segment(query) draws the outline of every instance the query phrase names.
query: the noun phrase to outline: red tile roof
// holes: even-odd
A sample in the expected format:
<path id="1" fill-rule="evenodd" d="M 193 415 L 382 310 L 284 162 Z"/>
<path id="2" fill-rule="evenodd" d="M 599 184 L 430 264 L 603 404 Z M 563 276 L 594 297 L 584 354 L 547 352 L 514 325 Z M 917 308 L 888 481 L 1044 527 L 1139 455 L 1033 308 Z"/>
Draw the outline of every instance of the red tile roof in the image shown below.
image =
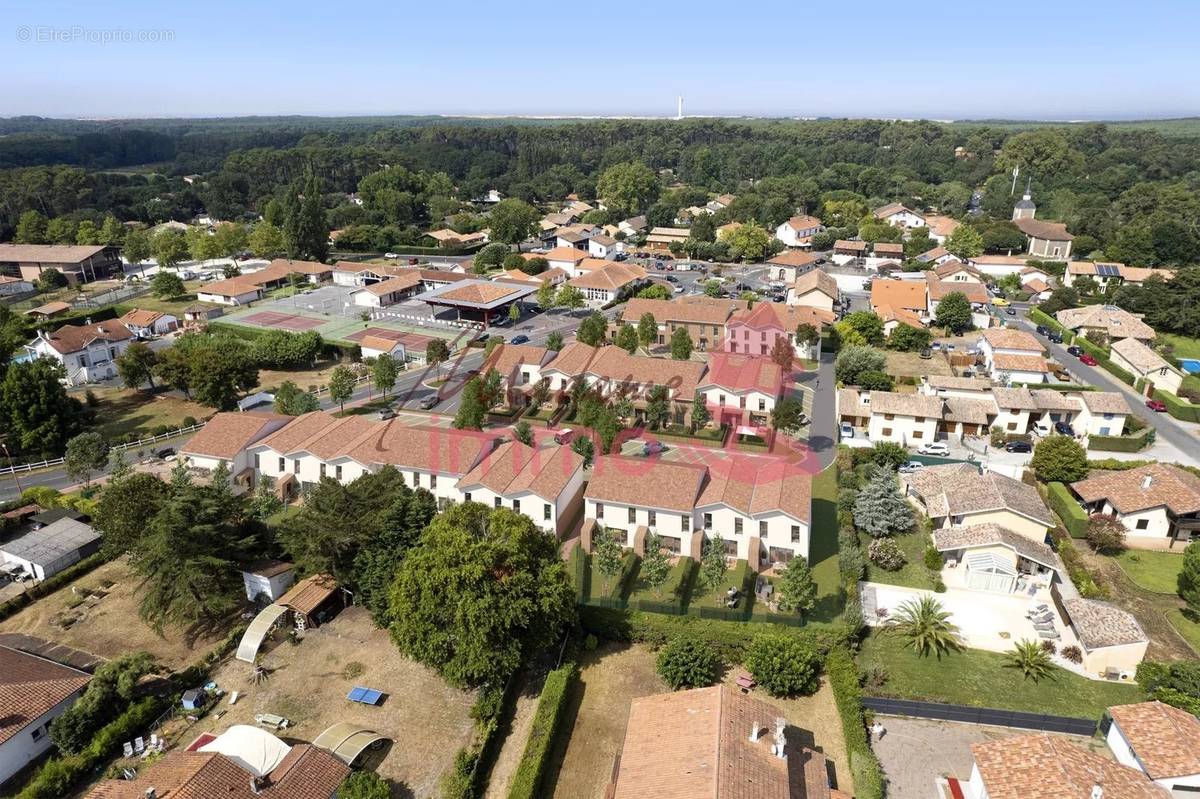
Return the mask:
<path id="1" fill-rule="evenodd" d="M 42 716 L 87 685 L 91 677 L 85 673 L 31 654 L 0 645 L 0 744 L 4 744 Z"/>
<path id="2" fill-rule="evenodd" d="M 247 447 L 285 424 L 291 417 L 270 413 L 246 412 L 223 412 L 215 415 L 179 450 L 184 454 L 192 454 L 230 460 Z"/>
<path id="3" fill-rule="evenodd" d="M 784 378 L 783 369 L 768 357 L 724 352 L 714 352 L 709 355 L 709 369 L 698 387 L 702 389 L 711 386 L 729 390 L 734 393 L 744 393 L 752 391 L 758 391 L 777 398 L 782 393 Z"/>
<path id="4" fill-rule="evenodd" d="M 47 335 L 46 340 L 53 349 L 62 354 L 67 354 L 80 351 L 96 341 L 115 342 L 132 338 L 133 334 L 125 325 L 118 321 L 107 321 L 88 325 L 66 325 Z"/>

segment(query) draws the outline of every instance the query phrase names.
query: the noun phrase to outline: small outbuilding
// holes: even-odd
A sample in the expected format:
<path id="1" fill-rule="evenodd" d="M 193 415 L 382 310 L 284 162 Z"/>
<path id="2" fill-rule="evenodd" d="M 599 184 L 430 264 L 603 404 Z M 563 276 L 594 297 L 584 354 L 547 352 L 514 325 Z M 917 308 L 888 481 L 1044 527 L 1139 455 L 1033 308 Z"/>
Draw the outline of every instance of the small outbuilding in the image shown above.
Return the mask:
<path id="1" fill-rule="evenodd" d="M 315 627 L 332 617 L 336 611 L 338 588 L 336 581 L 330 574 L 316 574 L 299 581 L 279 599 L 277 604 L 282 605 L 292 612 L 295 628 L 302 631 L 310 627 Z"/>
<path id="2" fill-rule="evenodd" d="M 100 546 L 101 535 L 89 525 L 76 519 L 64 517 L 0 545 L 0 559 L 6 567 L 18 566 L 27 574 L 40 582 L 98 551 Z"/>
<path id="3" fill-rule="evenodd" d="M 259 601 L 263 596 L 269 602 L 274 602 L 286 592 L 295 581 L 295 573 L 293 564 L 278 560 L 265 560 L 248 564 L 241 572 L 247 599 L 253 602 Z"/>

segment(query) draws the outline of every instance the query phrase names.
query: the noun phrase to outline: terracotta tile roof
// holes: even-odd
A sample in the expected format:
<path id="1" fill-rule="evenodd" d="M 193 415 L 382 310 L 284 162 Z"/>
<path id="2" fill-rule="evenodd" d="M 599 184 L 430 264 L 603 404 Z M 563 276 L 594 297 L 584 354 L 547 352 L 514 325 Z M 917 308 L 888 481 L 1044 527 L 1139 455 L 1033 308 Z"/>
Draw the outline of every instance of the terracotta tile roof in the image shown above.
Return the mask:
<path id="1" fill-rule="evenodd" d="M 985 377 L 970 377 L 931 375 L 925 377 L 925 382 L 932 388 L 971 390 L 989 393 L 992 389 L 992 381 Z"/>
<path id="2" fill-rule="evenodd" d="M 792 287 L 797 296 L 801 296 L 812 291 L 818 291 L 834 299 L 839 297 L 840 293 L 836 279 L 827 273 L 819 269 L 815 269 L 798 277 Z"/>
<path id="3" fill-rule="evenodd" d="M 149 327 L 165 315 L 163 312 L 134 308 L 122 315 L 118 320 L 127 326 L 131 325 L 139 327 Z"/>
<path id="4" fill-rule="evenodd" d="M 665 462 L 658 458 L 636 458 L 610 455 L 598 457 L 595 462 L 593 474 L 585 492 L 586 498 L 598 501 L 684 512 L 689 512 L 694 509 L 707 475 L 707 466 L 678 462 Z"/>
<path id="5" fill-rule="evenodd" d="M 1012 328 L 991 328 L 983 332 L 981 338 L 995 349 L 1008 349 L 1024 351 L 1040 354 L 1044 352 L 1042 344 L 1029 332 Z"/>
<path id="6" fill-rule="evenodd" d="M 560 446 L 536 449 L 516 441 L 509 441 L 502 444 L 481 460 L 474 468 L 458 481 L 457 486 L 460 491 L 467 491 L 479 485 L 507 497 L 529 492 L 551 503 L 556 501 L 573 476 L 583 466 L 583 459 L 569 448 Z"/>
<path id="7" fill-rule="evenodd" d="M 923 215 L 906 207 L 900 203 L 891 203 L 875 209 L 873 213 L 876 219 L 883 219 L 887 217 L 898 213 L 907 212 L 923 218 Z"/>
<path id="8" fill-rule="evenodd" d="M 1022 286 L 1034 293 L 1038 293 L 1039 294 L 1050 289 L 1050 287 L 1043 279 L 1036 277 L 1032 277 L 1024 280 Z"/>
<path id="9" fill-rule="evenodd" d="M 105 250 L 104 245 L 38 245 L 3 243 L 0 247 L 0 262 L 18 262 L 52 264 L 77 264 Z"/>
<path id="10" fill-rule="evenodd" d="M 659 385 L 671 388 L 674 396 L 690 401 L 706 368 L 706 364 L 698 361 L 679 361 L 670 359 L 631 355 L 619 347 L 609 345 L 599 348 L 587 367 L 587 373 L 612 381 L 635 383 L 641 385 Z"/>
<path id="11" fill-rule="evenodd" d="M 1070 484 L 1072 488 L 1087 504 L 1107 500 L 1119 513 L 1126 514 L 1157 507 L 1167 507 L 1172 513 L 1180 515 L 1200 512 L 1200 477 L 1170 464 L 1152 463 L 1124 471 L 1098 472 L 1087 479 Z"/>
<path id="12" fill-rule="evenodd" d="M 943 398 L 943 411 L 942 418 L 945 422 L 986 425 L 989 419 L 996 414 L 996 406 L 992 399 L 977 399 L 951 396 Z"/>
<path id="13" fill-rule="evenodd" d="M 892 414 L 911 417 L 941 418 L 944 399 L 920 394 L 910 394 L 895 392 L 871 391 L 869 395 L 869 407 L 872 413 L 883 414 Z"/>
<path id="14" fill-rule="evenodd" d="M 787 250 L 767 260 L 767 264 L 795 267 L 802 267 L 810 265 L 819 260 L 817 256 L 811 254 L 800 250 Z"/>
<path id="15" fill-rule="evenodd" d="M 997 353 L 993 357 L 993 365 L 996 370 L 1011 372 L 1026 372 L 1049 373 L 1049 365 L 1041 355 L 1032 355 Z"/>
<path id="16" fill-rule="evenodd" d="M 895 321 L 919 329 L 923 328 L 924 324 L 919 316 L 915 313 L 907 309 L 897 308 L 890 305 L 880 305 L 874 307 L 874 311 L 884 323 Z"/>
<path id="17" fill-rule="evenodd" d="M 995 472 L 980 473 L 975 466 L 968 464 L 949 464 L 927 467 L 915 473 L 900 475 L 900 482 L 912 489 L 924 501 L 930 517 L 955 516 L 1001 510 L 1008 510 L 1042 523 L 1049 527 L 1054 525 L 1053 518 L 1034 487 Z"/>
<path id="18" fill-rule="evenodd" d="M 88 684 L 90 677 L 85 673 L 37 656 L 4 646 L 0 646 L 0 745 L 16 736 L 30 724 Z"/>
<path id="19" fill-rule="evenodd" d="M 539 366 L 547 361 L 550 351 L 543 347 L 531 344 L 517 345 L 504 343 L 495 347 L 492 352 L 480 367 L 480 374 L 486 374 L 489 370 L 494 369 L 505 379 L 510 379 L 521 366 L 529 364 Z"/>
<path id="20" fill-rule="evenodd" d="M 858 252 L 865 252 L 867 245 L 866 241 L 848 240 L 836 240 L 834 246 L 834 250 L 846 250 Z"/>
<path id="21" fill-rule="evenodd" d="M 877 256 L 884 256 L 903 255 L 904 249 L 902 243 L 876 242 L 873 246 L 873 253 Z"/>
<path id="22" fill-rule="evenodd" d="M 251 293 L 256 293 L 262 290 L 260 281 L 254 276 L 245 275 L 201 285 L 197 290 L 197 294 L 203 294 L 217 296 L 234 297 Z"/>
<path id="23" fill-rule="evenodd" d="M 440 300 L 447 300 L 485 305 L 496 302 L 516 293 L 519 290 L 510 285 L 480 281 L 475 281 L 470 284 L 444 291 L 436 297 Z"/>
<path id="24" fill-rule="evenodd" d="M 607 259 L 592 257 L 588 256 L 575 264 L 575 269 L 579 271 L 585 272 L 597 270 L 616 265 L 622 265 L 621 262 L 614 261 Z M 633 264 L 628 265 L 633 266 Z"/>
<path id="25" fill-rule="evenodd" d="M 267 778 L 266 785 L 256 792 L 251 789 L 251 773 L 226 756 L 213 752 L 174 751 L 149 766 L 133 780 L 106 780 L 96 785 L 84 799 L 144 799 L 148 788 L 154 788 L 159 799 L 305 799 L 331 799 L 350 772 L 349 768 L 331 753 L 308 744 L 298 744 L 293 746 Z"/>
<path id="26" fill-rule="evenodd" d="M 937 275 L 929 271 L 926 275 L 930 301 L 935 301 L 943 299 L 951 293 L 962 293 L 971 304 L 988 304 L 990 300 L 985 286 L 980 283 L 946 280 L 939 279 Z"/>
<path id="27" fill-rule="evenodd" d="M 792 229 L 797 232 L 821 227 L 823 223 L 821 219 L 808 215 L 800 215 L 789 218 L 786 224 Z M 772 259 L 771 263 L 776 262 Z"/>
<path id="28" fill-rule="evenodd" d="M 941 552 L 963 549 L 968 549 L 998 544 L 1008 547 L 1020 556 L 1057 570 L 1057 559 L 1052 549 L 1046 544 L 1038 542 L 1014 532 L 998 524 L 987 523 L 983 524 L 951 527 L 933 531 L 934 546 Z"/>
<path id="29" fill-rule="evenodd" d="M 344 457 L 365 439 L 378 434 L 380 424 L 362 415 L 352 415 L 335 419 L 333 423 L 302 443 L 299 449 L 323 460 L 329 461 Z"/>
<path id="30" fill-rule="evenodd" d="M 575 340 L 565 345 L 543 369 L 558 371 L 568 376 L 575 377 L 582 374 L 596 355 L 599 349 Z"/>
<path id="31" fill-rule="evenodd" d="M 297 612 L 307 615 L 314 611 L 337 591 L 337 581 L 329 574 L 314 574 L 299 581 L 277 600 L 276 604 L 284 605 Z"/>
<path id="32" fill-rule="evenodd" d="M 531 254 L 531 257 L 541 257 L 551 261 L 570 261 L 573 263 L 577 263 L 589 257 L 586 250 L 582 250 L 572 247 L 560 246 L 552 249 L 545 253 L 539 254 Z"/>
<path id="33" fill-rule="evenodd" d="M 730 300 L 719 300 L 711 297 L 709 302 L 691 302 L 680 299 L 670 300 L 644 299 L 634 297 L 626 303 L 621 313 L 622 319 L 634 325 L 646 313 L 652 314 L 658 324 L 677 323 L 712 325 L 724 325 L 734 311 L 745 306 L 745 302 Z"/>
<path id="34" fill-rule="evenodd" d="M 745 468 L 721 469 L 709 472 L 709 478 L 696 504 L 698 508 L 722 504 L 751 517 L 781 512 L 807 525 L 811 517 L 811 475 L 803 472 L 795 465 L 776 459 L 756 468 L 753 463 L 747 463 Z"/>
<path id="35" fill-rule="evenodd" d="M 603 267 L 569 280 L 568 284 L 581 288 L 616 290 L 635 282 L 646 278 L 646 272 L 642 267 L 632 264 L 625 264 L 613 262 Z"/>
<path id="36" fill-rule="evenodd" d="M 185 444 L 180 447 L 180 453 L 187 455 L 197 455 L 232 460 L 235 456 L 254 443 L 290 421 L 291 417 L 271 413 L 249 412 L 222 412 L 216 414 Z"/>
<path id="37" fill-rule="evenodd" d="M 992 396 L 1000 409 L 1015 410 L 1035 410 L 1039 407 L 1033 395 L 1027 388 L 1011 388 L 998 386 L 992 389 Z"/>
<path id="38" fill-rule="evenodd" d="M 1099 648 L 1145 642 L 1148 638 L 1133 615 L 1109 603 L 1090 599 L 1075 598 L 1063 600 L 1062 604 L 1082 645 L 1089 650 Z"/>
<path id="39" fill-rule="evenodd" d="M 1090 412 L 1096 414 L 1102 414 L 1109 413 L 1127 415 L 1132 412 L 1123 395 L 1116 392 L 1085 392 L 1080 393 L 1079 397 Z"/>
<path id="40" fill-rule="evenodd" d="M 1065 309 L 1055 313 L 1056 320 L 1065 327 L 1075 331 L 1082 328 L 1103 330 L 1114 340 L 1127 337 L 1142 340 L 1151 340 L 1156 336 L 1155 331 L 1137 316 L 1116 306 L 1091 305 L 1079 308 Z"/>
<path id="41" fill-rule="evenodd" d="M 653 235 L 686 239 L 690 232 L 685 228 L 653 227 L 650 232 Z"/>
<path id="42" fill-rule="evenodd" d="M 422 284 L 421 277 L 418 270 L 411 270 L 393 277 L 364 286 L 358 290 L 367 292 L 375 296 L 381 296 L 398 291 L 402 291 Z"/>
<path id="43" fill-rule="evenodd" d="M 1065 224 L 1028 218 L 1021 218 L 1013 222 L 1022 232 L 1033 238 L 1054 241 L 1073 241 L 1073 236 L 1067 230 Z"/>
<path id="44" fill-rule="evenodd" d="M 398 418 L 387 422 L 377 423 L 377 431 L 360 442 L 359 441 L 347 456 L 364 465 L 387 464 L 410 469 L 453 474 L 465 474 L 495 445 L 497 438 L 493 435 L 448 429 L 404 425 Z"/>
<path id="45" fill-rule="evenodd" d="M 932 270 L 932 272 L 943 279 L 960 272 L 964 272 L 982 280 L 982 273 L 976 268 L 956 259 L 942 263 Z M 940 256 L 948 253 L 942 248 L 938 248 L 929 252 L 934 254 L 939 250 L 941 250 Z"/>
<path id="46" fill-rule="evenodd" d="M 1010 266 L 1019 265 L 1024 265 L 1029 261 L 1029 256 L 1019 256 L 999 255 L 983 254 L 970 259 L 970 262 L 977 267 L 982 264 L 1006 265 Z"/>
<path id="47" fill-rule="evenodd" d="M 1032 389 L 1030 392 L 1037 409 L 1051 411 L 1057 410 L 1072 411 L 1078 411 L 1080 406 L 1075 396 L 1048 389 Z"/>
<path id="48" fill-rule="evenodd" d="M 949 254 L 945 247 L 939 246 L 918 255 L 916 260 L 923 261 L 933 261 Z M 962 263 L 954 259 L 954 261 L 949 261 L 946 263 Z"/>
<path id="49" fill-rule="evenodd" d="M 971 749 L 989 799 L 1088 799 L 1096 785 L 1103 785 L 1104 796 L 1114 799 L 1169 799 L 1169 792 L 1153 783 L 1139 771 L 1119 764 L 1110 758 L 1090 752 L 1061 737 L 1041 733 L 1011 737 L 972 744 Z"/>
<path id="50" fill-rule="evenodd" d="M 698 388 L 717 387 L 738 394 L 754 391 L 762 392 L 771 397 L 779 397 L 783 390 L 784 375 L 780 366 L 768 357 L 722 352 L 709 353 L 709 368 Z"/>
<path id="51" fill-rule="evenodd" d="M 1143 375 L 1163 369 L 1173 372 L 1178 371 L 1153 350 L 1141 341 L 1133 338 L 1123 338 L 1111 343 L 1111 350 L 1139 370 Z"/>
<path id="52" fill-rule="evenodd" d="M 404 342 L 398 340 L 372 335 L 365 335 L 358 342 L 361 348 L 365 350 L 373 350 L 391 353 Z"/>
<path id="53" fill-rule="evenodd" d="M 738 311 L 731 315 L 726 324 L 727 329 L 732 330 L 742 326 L 757 330 L 777 330 L 781 333 L 793 334 L 800 323 L 811 324 L 819 330 L 825 325 L 832 324 L 834 317 L 833 312 L 802 305 L 788 305 L 772 302 L 758 302 L 751 309 Z"/>
<path id="54" fill-rule="evenodd" d="M 337 421 L 337 417 L 323 411 L 314 411 L 297 417 L 280 429 L 260 440 L 256 446 L 270 449 L 285 456 L 298 451 L 305 442 L 322 432 Z"/>
<path id="55" fill-rule="evenodd" d="M 959 227 L 961 223 L 951 217 L 940 215 L 928 215 L 924 217 L 926 226 L 932 234 L 942 236 L 947 236 Z"/>
<path id="56" fill-rule="evenodd" d="M 1157 701 L 1110 707 L 1108 711 L 1148 776 L 1155 780 L 1200 774 L 1200 719 L 1188 712 Z"/>
<path id="57" fill-rule="evenodd" d="M 29 310 L 25 314 L 50 316 L 67 311 L 71 309 L 71 304 L 66 302 L 58 301 L 44 304 Z"/>
<path id="58" fill-rule="evenodd" d="M 704 688 L 633 699 L 611 797 L 617 799 L 830 799 L 824 756 L 809 749 L 786 745 L 787 759 L 776 757 L 771 750 L 776 719 L 782 718 L 782 711 L 767 703 L 724 686 Z M 751 728 L 757 725 L 758 740 L 750 741 Z"/>
<path id="59" fill-rule="evenodd" d="M 67 354 L 80 351 L 96 341 L 113 342 L 126 340 L 132 338 L 133 334 L 125 325 L 118 321 L 106 321 L 87 325 L 66 325 L 47 335 L 46 340 L 53 349 L 62 354 Z"/>
<path id="60" fill-rule="evenodd" d="M 927 306 L 927 285 L 924 281 L 908 280 L 886 280 L 876 279 L 871 282 L 871 308 L 886 306 L 916 312 L 923 312 Z"/>

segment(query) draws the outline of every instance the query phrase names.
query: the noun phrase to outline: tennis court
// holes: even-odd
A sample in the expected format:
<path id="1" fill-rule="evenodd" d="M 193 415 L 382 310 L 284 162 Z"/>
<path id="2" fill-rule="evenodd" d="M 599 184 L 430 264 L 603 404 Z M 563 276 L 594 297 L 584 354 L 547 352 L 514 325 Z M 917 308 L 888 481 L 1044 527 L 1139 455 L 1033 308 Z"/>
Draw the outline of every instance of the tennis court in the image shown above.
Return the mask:
<path id="1" fill-rule="evenodd" d="M 275 311 L 258 311 L 243 317 L 239 321 L 256 326 L 269 327 L 293 331 L 305 331 L 324 325 L 324 319 L 285 313 Z"/>

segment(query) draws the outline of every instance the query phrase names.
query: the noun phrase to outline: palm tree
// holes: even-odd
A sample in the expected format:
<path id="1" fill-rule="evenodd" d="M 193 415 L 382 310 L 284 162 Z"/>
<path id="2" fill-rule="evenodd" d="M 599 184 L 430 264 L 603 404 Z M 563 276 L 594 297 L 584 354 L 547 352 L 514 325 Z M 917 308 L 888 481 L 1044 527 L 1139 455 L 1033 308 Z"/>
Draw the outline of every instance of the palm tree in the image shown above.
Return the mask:
<path id="1" fill-rule="evenodd" d="M 906 646 L 913 648 L 921 657 L 933 653 L 940 659 L 942 655 L 962 648 L 958 627 L 949 621 L 950 614 L 944 610 L 941 604 L 931 596 L 926 595 L 917 600 L 910 600 L 900 605 L 893 622 L 893 630 L 906 638 Z"/>
<path id="2" fill-rule="evenodd" d="M 1007 656 L 1006 666 L 1022 670 L 1025 679 L 1032 679 L 1035 683 L 1044 678 L 1051 676 L 1053 667 L 1048 654 L 1037 641 L 1026 639 L 1015 644 L 1014 648 Z"/>

